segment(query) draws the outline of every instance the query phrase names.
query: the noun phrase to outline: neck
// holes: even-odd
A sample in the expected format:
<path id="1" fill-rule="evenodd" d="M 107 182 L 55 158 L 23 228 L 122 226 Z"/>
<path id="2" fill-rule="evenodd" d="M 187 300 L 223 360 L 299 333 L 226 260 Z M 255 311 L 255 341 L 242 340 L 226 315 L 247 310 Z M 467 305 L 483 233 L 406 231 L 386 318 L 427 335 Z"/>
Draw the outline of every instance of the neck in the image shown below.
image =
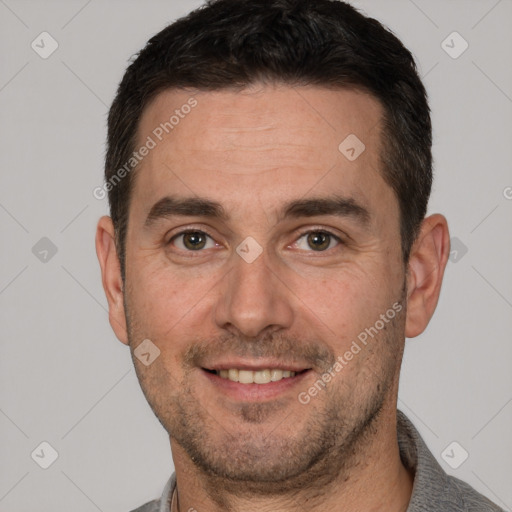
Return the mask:
<path id="1" fill-rule="evenodd" d="M 180 512 L 197 510 L 203 512 L 254 512 L 258 511 L 289 512 L 299 510 L 314 512 L 333 510 L 348 512 L 364 510 L 368 512 L 406 511 L 412 492 L 413 476 L 403 465 L 400 458 L 396 432 L 396 407 L 391 410 L 382 411 L 375 429 L 376 435 L 366 439 L 365 446 L 358 446 L 354 461 L 331 482 L 321 485 L 312 479 L 298 491 L 296 490 L 289 493 L 269 494 L 245 492 L 234 492 L 233 482 L 226 482 L 214 476 L 204 474 L 193 462 L 183 448 L 170 438 L 177 481 L 177 502 L 172 512 Z"/>

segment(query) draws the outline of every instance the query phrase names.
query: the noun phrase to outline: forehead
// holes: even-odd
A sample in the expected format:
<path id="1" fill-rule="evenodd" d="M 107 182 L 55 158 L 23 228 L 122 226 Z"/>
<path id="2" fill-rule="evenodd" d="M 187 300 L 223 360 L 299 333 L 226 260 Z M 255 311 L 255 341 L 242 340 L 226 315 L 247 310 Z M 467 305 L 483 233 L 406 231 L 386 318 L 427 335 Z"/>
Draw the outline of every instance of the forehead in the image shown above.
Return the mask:
<path id="1" fill-rule="evenodd" d="M 177 90 L 164 90 L 146 107 L 139 125 L 137 147 L 147 144 L 153 146 L 138 166 L 134 196 L 146 204 L 146 212 L 166 191 L 179 194 L 215 197 L 236 207 L 256 199 L 265 207 L 281 201 L 287 194 L 291 200 L 312 192 L 316 197 L 323 191 L 346 193 L 363 203 L 380 195 L 381 199 L 393 198 L 391 191 L 380 175 L 380 133 L 382 107 L 376 99 L 361 91 L 312 87 L 270 86 L 256 85 L 239 91 L 227 90 L 208 92 Z"/>

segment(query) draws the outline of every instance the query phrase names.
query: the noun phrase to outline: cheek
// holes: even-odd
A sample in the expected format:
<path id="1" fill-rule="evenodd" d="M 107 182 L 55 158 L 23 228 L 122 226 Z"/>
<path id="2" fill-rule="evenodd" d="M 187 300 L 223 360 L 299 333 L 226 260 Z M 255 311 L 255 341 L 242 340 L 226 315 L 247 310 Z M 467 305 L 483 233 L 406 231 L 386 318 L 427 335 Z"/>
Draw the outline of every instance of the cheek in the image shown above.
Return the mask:
<path id="1" fill-rule="evenodd" d="M 180 299 L 187 303 L 187 297 L 194 288 L 191 286 L 187 286 L 187 280 L 177 272 L 171 272 L 169 264 L 166 265 L 161 254 L 157 251 L 152 251 L 147 253 L 144 258 L 139 258 L 132 263 L 132 288 L 133 294 L 140 312 L 148 315 L 152 317 L 158 316 L 163 312 L 173 315 L 179 313 L 175 311 L 174 306 L 179 303 Z"/>
<path id="2" fill-rule="evenodd" d="M 204 324 L 205 306 L 208 302 L 210 293 L 214 293 L 219 277 L 216 273 L 198 275 L 185 269 L 178 270 L 172 269 L 167 265 L 152 261 L 148 257 L 145 261 L 141 260 L 132 267 L 132 278 L 130 282 L 130 312 L 130 317 L 134 319 L 133 328 L 137 335 L 147 337 L 155 341 L 163 352 L 178 351 L 180 339 L 192 339 L 198 332 L 199 326 Z M 172 339 L 172 343 L 167 342 Z"/>
<path id="3" fill-rule="evenodd" d="M 349 385 L 348 375 L 356 375 L 364 368 L 363 374 L 369 379 L 375 373 L 381 375 L 380 365 L 388 359 L 386 343 L 374 343 L 389 337 L 395 340 L 396 319 L 382 325 L 381 315 L 390 309 L 398 298 L 394 296 L 394 289 L 390 289 L 391 283 L 386 279 L 377 277 L 380 272 L 372 272 L 367 268 L 353 268 L 334 271 L 327 277 L 320 279 L 311 279 L 296 281 L 294 289 L 301 300 L 297 302 L 297 315 L 301 317 L 301 323 L 312 328 L 322 342 L 329 345 L 335 356 L 348 357 L 342 372 L 337 373 L 341 378 L 335 379 L 339 384 L 345 386 Z"/>
<path id="4" fill-rule="evenodd" d="M 312 315 L 316 316 L 326 327 L 336 334 L 349 333 L 353 334 L 354 330 L 363 325 L 380 313 L 379 306 L 385 302 L 386 284 L 378 281 L 370 271 L 357 268 L 343 268 L 329 271 L 328 277 L 310 277 L 297 280 L 293 289 L 299 299 L 298 304 L 303 303 Z"/>

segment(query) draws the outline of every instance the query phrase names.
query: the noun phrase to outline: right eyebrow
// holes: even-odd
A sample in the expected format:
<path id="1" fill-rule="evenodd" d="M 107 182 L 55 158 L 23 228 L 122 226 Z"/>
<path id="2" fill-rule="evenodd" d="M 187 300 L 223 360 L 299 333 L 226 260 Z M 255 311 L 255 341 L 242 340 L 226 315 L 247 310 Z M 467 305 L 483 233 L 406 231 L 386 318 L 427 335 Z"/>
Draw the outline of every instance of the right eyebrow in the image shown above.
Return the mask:
<path id="1" fill-rule="evenodd" d="M 215 218 L 220 220 L 227 221 L 229 217 L 220 203 L 205 198 L 189 197 L 180 198 L 172 196 L 166 196 L 155 203 L 151 209 L 145 221 L 145 227 L 150 228 L 157 220 L 167 218 L 178 215 L 181 216 L 191 216 Z"/>

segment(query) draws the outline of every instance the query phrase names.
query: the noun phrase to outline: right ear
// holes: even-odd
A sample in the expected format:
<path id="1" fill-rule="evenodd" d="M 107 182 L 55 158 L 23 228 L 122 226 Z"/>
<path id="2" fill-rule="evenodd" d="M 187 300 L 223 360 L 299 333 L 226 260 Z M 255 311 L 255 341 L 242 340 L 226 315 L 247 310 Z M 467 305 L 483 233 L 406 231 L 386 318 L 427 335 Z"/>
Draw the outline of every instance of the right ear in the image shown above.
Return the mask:
<path id="1" fill-rule="evenodd" d="M 115 234 L 112 219 L 108 216 L 104 216 L 99 219 L 97 227 L 95 242 L 97 255 L 101 269 L 103 286 L 107 299 L 109 307 L 109 322 L 117 338 L 123 343 L 128 345 L 128 341 L 126 319 L 124 305 L 124 297 L 123 284 L 121 275 L 120 264 L 115 245 Z"/>

